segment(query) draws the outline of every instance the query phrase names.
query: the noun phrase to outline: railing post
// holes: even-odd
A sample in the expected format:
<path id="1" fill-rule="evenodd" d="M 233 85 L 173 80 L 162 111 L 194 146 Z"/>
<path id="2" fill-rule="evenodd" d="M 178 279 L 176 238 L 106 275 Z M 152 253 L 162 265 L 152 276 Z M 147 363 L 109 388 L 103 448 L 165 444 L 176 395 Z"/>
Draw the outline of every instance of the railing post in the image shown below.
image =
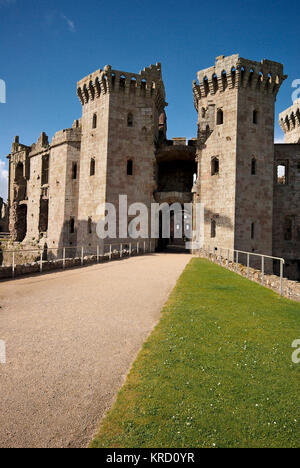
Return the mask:
<path id="1" fill-rule="evenodd" d="M 247 279 L 249 279 L 250 263 L 250 255 L 248 252 L 247 257 Z"/>
<path id="2" fill-rule="evenodd" d="M 144 241 L 144 256 L 146 252 L 146 241 Z"/>
<path id="3" fill-rule="evenodd" d="M 215 264 L 216 256 L 216 252 L 214 246 L 213 248 L 213 261 Z"/>
<path id="4" fill-rule="evenodd" d="M 280 294 L 282 297 L 283 293 L 283 269 L 284 261 L 282 258 L 280 261 Z"/>
<path id="5" fill-rule="evenodd" d="M 84 263 L 84 247 L 82 247 L 81 250 L 81 265 L 85 264 Z"/>
<path id="6" fill-rule="evenodd" d="M 265 267 L 264 256 L 262 256 L 262 285 L 264 285 L 264 279 Z"/>
<path id="7" fill-rule="evenodd" d="M 13 251 L 12 256 L 12 278 L 16 277 L 15 276 L 15 251 Z"/>
<path id="8" fill-rule="evenodd" d="M 132 254 L 132 243 L 130 243 L 129 246 L 129 256 L 133 255 Z"/>
<path id="9" fill-rule="evenodd" d="M 112 244 L 110 244 L 109 255 L 109 259 L 112 260 Z"/>
<path id="10" fill-rule="evenodd" d="M 124 257 L 123 256 L 123 246 L 124 245 L 120 244 L 120 258 Z"/>
<path id="11" fill-rule="evenodd" d="M 139 242 L 137 242 L 137 255 L 139 255 Z"/>
<path id="12" fill-rule="evenodd" d="M 65 264 L 66 254 L 66 250 L 64 246 L 63 251 L 63 269 L 65 269 Z"/>
<path id="13" fill-rule="evenodd" d="M 227 268 L 229 268 L 229 263 L 230 251 L 228 248 L 227 257 Z"/>
<path id="14" fill-rule="evenodd" d="M 100 248 L 99 250 L 99 245 L 97 245 L 97 263 L 99 263 L 99 254 L 100 256 L 99 252 Z"/>
<path id="15" fill-rule="evenodd" d="M 239 257 L 239 253 L 240 252 L 236 251 L 236 269 L 235 267 L 236 274 L 238 271 L 238 265 Z"/>
<path id="16" fill-rule="evenodd" d="M 43 251 L 40 251 L 40 271 L 42 274 L 43 268 Z"/>
<path id="17" fill-rule="evenodd" d="M 222 248 L 220 248 L 220 265 L 222 265 Z"/>

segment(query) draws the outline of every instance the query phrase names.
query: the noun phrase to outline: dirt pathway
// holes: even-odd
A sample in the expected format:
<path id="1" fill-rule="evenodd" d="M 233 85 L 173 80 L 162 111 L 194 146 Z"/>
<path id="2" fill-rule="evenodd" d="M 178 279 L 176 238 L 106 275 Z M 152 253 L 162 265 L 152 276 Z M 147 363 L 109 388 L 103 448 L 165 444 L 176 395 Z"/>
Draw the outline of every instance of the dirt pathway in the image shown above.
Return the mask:
<path id="1" fill-rule="evenodd" d="M 160 311 L 176 281 L 191 257 L 184 254 L 157 254 L 104 264 L 0 283 L 0 339 L 6 342 L 7 364 L 0 364 L 0 447 L 85 447 L 97 430 L 102 416 L 111 404 L 142 344 L 160 317 Z"/>

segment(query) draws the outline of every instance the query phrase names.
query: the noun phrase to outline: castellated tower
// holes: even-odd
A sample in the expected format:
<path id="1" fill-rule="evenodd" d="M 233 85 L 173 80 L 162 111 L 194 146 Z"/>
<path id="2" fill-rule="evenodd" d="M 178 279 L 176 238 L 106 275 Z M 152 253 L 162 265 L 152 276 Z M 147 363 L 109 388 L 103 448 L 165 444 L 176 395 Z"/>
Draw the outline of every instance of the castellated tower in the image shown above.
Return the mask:
<path id="1" fill-rule="evenodd" d="M 284 78 L 282 64 L 266 60 L 259 62 L 252 61 L 241 58 L 237 54 L 229 57 L 220 56 L 216 60 L 215 66 L 198 72 L 198 81 L 193 84 L 195 105 L 199 116 L 198 125 L 198 138 L 199 142 L 197 154 L 198 170 L 198 178 L 195 190 L 195 199 L 205 204 L 205 244 L 217 247 L 222 247 L 272 255 L 273 168 L 274 154 L 274 110 L 276 97 Z"/>
<path id="2" fill-rule="evenodd" d="M 294 102 L 294 104 L 279 115 L 279 122 L 282 129 L 285 135 L 285 140 L 284 138 L 285 143 L 289 144 L 290 143 L 294 144 L 296 143 L 300 143 L 300 98 Z"/>
<path id="3" fill-rule="evenodd" d="M 165 91 L 161 73 L 160 63 L 145 69 L 138 74 L 130 73 L 114 70 L 109 65 L 78 82 L 77 92 L 82 105 L 82 130 L 80 172 L 78 217 L 78 242 L 84 245 L 96 246 L 99 242 L 96 232 L 96 225 L 99 219 L 104 218 L 104 206 L 105 202 L 114 204 L 117 209 L 120 194 L 128 196 L 128 204 L 141 202 L 150 207 L 155 187 L 155 150 L 159 137 L 159 120 L 164 111 L 166 105 L 165 98 Z"/>

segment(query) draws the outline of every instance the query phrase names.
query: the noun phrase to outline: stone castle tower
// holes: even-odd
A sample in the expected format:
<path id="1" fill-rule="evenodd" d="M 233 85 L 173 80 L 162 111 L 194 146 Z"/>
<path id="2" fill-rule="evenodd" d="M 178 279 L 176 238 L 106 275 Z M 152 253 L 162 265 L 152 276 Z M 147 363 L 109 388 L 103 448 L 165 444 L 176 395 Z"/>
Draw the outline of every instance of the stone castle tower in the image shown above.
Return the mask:
<path id="1" fill-rule="evenodd" d="M 272 255 L 273 193 L 274 129 L 275 100 L 281 84 L 284 79 L 283 66 L 278 63 L 264 60 L 260 63 L 240 58 L 237 54 L 230 57 L 217 57 L 215 66 L 198 72 L 198 84 L 194 81 L 194 98 L 199 117 L 198 124 L 199 128 L 198 135 L 200 144 L 197 152 L 198 168 L 197 197 L 205 206 L 205 238 L 207 243 L 213 236 L 215 244 L 229 248 Z"/>
<path id="2" fill-rule="evenodd" d="M 81 122 L 82 132 L 80 164 L 78 217 L 78 235 L 81 240 L 94 246 L 99 243 L 96 233 L 95 225 L 99 219 L 104 217 L 104 203 L 112 203 L 117 209 L 119 204 L 119 194 L 128 195 L 128 204 L 142 202 L 150 209 L 155 187 L 155 144 L 159 138 L 159 119 L 165 108 L 165 93 L 160 63 L 146 68 L 138 74 L 130 73 L 114 70 L 109 65 L 78 82 L 77 93 L 82 105 L 82 118 Z M 89 230 L 80 220 L 87 220 L 93 228 Z"/>

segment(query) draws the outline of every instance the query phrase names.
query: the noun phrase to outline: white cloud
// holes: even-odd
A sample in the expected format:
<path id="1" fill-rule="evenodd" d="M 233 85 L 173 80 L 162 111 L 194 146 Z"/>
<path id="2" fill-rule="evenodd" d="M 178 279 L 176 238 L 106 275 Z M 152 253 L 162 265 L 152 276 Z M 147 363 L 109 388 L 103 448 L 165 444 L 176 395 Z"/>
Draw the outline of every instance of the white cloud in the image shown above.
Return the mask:
<path id="1" fill-rule="evenodd" d="M 284 143 L 284 136 L 280 137 L 275 138 L 275 144 L 278 143 L 276 144 Z"/>
<path id="2" fill-rule="evenodd" d="M 8 192 L 8 171 L 5 166 L 5 162 L 2 160 L 0 160 L 0 197 L 2 197 L 5 201 L 7 200 Z"/>
<path id="3" fill-rule="evenodd" d="M 64 15 L 63 14 L 61 15 L 62 19 L 64 19 L 68 26 L 69 31 L 72 32 L 76 32 L 76 30 L 74 22 L 70 19 Z"/>

